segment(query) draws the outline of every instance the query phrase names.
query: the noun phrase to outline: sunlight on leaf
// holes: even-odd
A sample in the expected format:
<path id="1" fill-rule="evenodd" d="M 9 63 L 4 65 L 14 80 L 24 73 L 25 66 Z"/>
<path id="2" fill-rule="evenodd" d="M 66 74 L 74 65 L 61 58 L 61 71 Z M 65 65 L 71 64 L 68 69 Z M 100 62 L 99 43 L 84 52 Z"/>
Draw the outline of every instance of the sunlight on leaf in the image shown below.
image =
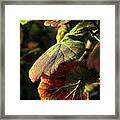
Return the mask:
<path id="1" fill-rule="evenodd" d="M 32 81 L 39 79 L 42 73 L 43 73 L 49 76 L 55 72 L 60 64 L 65 62 L 68 63 L 76 59 L 77 59 L 83 54 L 85 47 L 83 43 L 79 41 L 76 41 L 72 40 L 74 41 L 67 39 L 69 40 L 66 40 L 56 44 L 47 50 L 43 55 L 38 58 L 38 59 L 33 65 L 29 72 L 29 77 L 30 77 Z"/>
<path id="2" fill-rule="evenodd" d="M 23 26 L 24 25 L 26 24 L 30 21 L 32 20 L 20 20 L 20 22 Z"/>
<path id="3" fill-rule="evenodd" d="M 94 20 L 83 20 L 71 22 L 63 20 L 48 20 L 44 22 L 44 25 L 55 29 L 55 31 L 57 43 L 52 46 L 37 59 L 29 71 L 29 77 L 33 83 L 37 80 L 41 80 L 38 88 L 38 92 L 41 99 L 42 100 L 82 100 L 99 99 L 100 95 L 100 82 L 99 80 L 100 76 L 99 69 L 100 54 L 99 31 L 99 27 L 96 21 Z M 71 24 L 75 24 L 73 25 L 71 27 Z"/>

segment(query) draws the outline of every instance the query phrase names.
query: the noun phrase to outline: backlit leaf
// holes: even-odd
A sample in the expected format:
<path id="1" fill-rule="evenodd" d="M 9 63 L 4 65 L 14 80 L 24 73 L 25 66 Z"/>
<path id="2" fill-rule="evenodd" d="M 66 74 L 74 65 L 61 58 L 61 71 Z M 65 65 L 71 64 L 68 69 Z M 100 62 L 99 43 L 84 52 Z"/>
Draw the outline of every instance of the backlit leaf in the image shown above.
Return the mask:
<path id="1" fill-rule="evenodd" d="M 58 27 L 56 38 L 57 42 L 60 42 L 62 40 L 66 33 L 68 33 L 70 28 L 69 24 L 65 24 L 67 25 L 62 25 L 59 29 Z"/>
<path id="2" fill-rule="evenodd" d="M 44 100 L 80 100 L 95 99 L 99 99 L 99 91 L 100 93 L 99 84 L 99 71 L 97 67 L 99 60 L 99 56 L 97 56 L 99 52 L 100 47 L 97 43 L 100 41 L 98 36 L 97 35 L 99 32 L 98 25 L 94 24 L 95 21 L 88 21 L 84 20 L 80 21 L 75 21 L 73 26 L 71 21 L 69 22 L 63 23 L 66 21 L 53 20 L 55 21 L 46 21 L 43 25 L 55 27 L 53 29 L 58 30 L 56 35 L 57 43 L 51 47 L 43 54 L 38 58 L 31 68 L 29 72 L 29 76 L 33 83 L 37 80 L 41 80 L 38 89 L 39 94 L 41 99 Z"/>
<path id="3" fill-rule="evenodd" d="M 45 27 L 46 26 L 59 27 L 62 25 L 63 25 L 70 21 L 71 20 L 48 20 L 44 22 Z"/>
<path id="4" fill-rule="evenodd" d="M 87 84 L 85 85 L 85 89 L 90 92 L 92 92 L 95 88 L 99 86 L 101 84 L 98 82 L 92 82 L 94 83 Z"/>
<path id="5" fill-rule="evenodd" d="M 85 49 L 84 35 L 83 35 L 81 30 L 86 26 L 86 27 L 92 24 L 91 22 L 83 22 L 85 21 L 78 23 L 69 33 L 65 34 L 65 36 L 57 43 L 50 48 L 41 56 L 38 59 L 33 65 L 29 72 L 29 76 L 30 78 L 33 82 L 38 79 L 39 79 L 42 73 L 43 73 L 49 76 L 55 72 L 60 64 L 63 63 L 68 63 L 79 58 L 84 53 Z M 78 35 L 78 39 L 77 37 Z"/>
<path id="6" fill-rule="evenodd" d="M 41 74 L 43 73 L 49 76 L 55 72 L 60 64 L 63 63 L 68 63 L 74 60 L 79 58 L 83 53 L 85 48 L 84 44 L 80 41 L 77 41 L 66 39 L 65 40 L 56 44 L 47 50 L 43 55 L 38 58 L 38 59 L 33 65 L 29 72 L 29 77 L 30 77 L 32 81 L 34 81 L 40 78 Z"/>
<path id="7" fill-rule="evenodd" d="M 27 24 L 30 20 L 20 20 L 20 23 L 23 25 Z"/>
<path id="8" fill-rule="evenodd" d="M 87 99 L 87 97 L 84 91 L 84 89 L 85 91 L 85 85 L 87 82 L 88 81 L 91 81 L 91 79 L 96 80 L 96 76 L 97 78 L 99 77 L 97 73 L 92 74 L 94 72 L 90 70 L 87 70 L 87 68 L 85 68 L 85 66 L 84 62 L 73 62 L 70 64 L 64 64 L 60 65 L 57 71 L 53 74 L 49 76 L 42 74 L 41 79 L 40 86 L 39 84 L 38 90 L 40 97 L 43 100 L 74 100 Z M 91 74 L 93 75 L 91 77 L 90 73 Z M 84 96 L 83 93 L 83 91 L 84 92 Z M 76 73 L 77 70 L 77 75 Z M 87 79 L 87 81 L 86 80 L 84 79 Z"/>

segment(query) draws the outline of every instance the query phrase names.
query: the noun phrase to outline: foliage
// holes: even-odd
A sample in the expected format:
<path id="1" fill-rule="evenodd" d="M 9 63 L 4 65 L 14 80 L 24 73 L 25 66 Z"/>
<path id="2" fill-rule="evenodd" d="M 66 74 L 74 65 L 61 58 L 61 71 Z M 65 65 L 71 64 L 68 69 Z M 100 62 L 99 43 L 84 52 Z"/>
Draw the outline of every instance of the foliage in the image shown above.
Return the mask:
<path id="1" fill-rule="evenodd" d="M 54 37 L 49 37 L 49 41 L 51 41 L 51 47 L 47 47 L 46 49 L 41 52 L 39 50 L 41 50 L 40 46 L 38 46 L 40 44 L 36 44 L 33 46 L 37 46 L 37 50 L 39 51 L 38 53 L 40 53 L 40 57 L 34 62 L 36 63 L 31 63 L 32 66 L 29 71 L 29 76 L 31 80 L 34 84 L 38 83 L 39 84 L 38 88 L 38 92 L 41 100 L 42 99 L 57 100 L 75 100 L 96 99 L 100 99 L 100 81 L 99 77 L 100 51 L 100 21 L 98 20 L 74 20 L 76 21 L 70 20 L 46 20 L 48 21 L 43 21 L 42 27 L 45 29 L 37 29 L 37 31 L 41 32 L 45 30 L 47 35 L 49 36 L 53 36 Z M 56 40 L 56 44 L 55 42 L 53 43 L 52 39 L 51 38 L 57 39 Z M 27 53 L 27 54 L 31 53 L 35 53 L 34 50 L 32 51 Z M 36 59 L 37 53 L 34 58 Z M 51 30 L 52 32 L 49 31 Z"/>
<path id="2" fill-rule="evenodd" d="M 30 20 L 20 20 L 20 23 L 23 25 L 27 24 Z"/>

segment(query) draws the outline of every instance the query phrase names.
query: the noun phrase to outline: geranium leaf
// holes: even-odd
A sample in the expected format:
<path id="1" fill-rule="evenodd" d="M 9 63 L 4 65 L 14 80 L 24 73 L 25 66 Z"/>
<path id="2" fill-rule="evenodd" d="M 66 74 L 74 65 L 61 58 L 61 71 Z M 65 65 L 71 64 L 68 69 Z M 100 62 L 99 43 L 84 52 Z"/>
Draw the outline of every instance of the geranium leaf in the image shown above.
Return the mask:
<path id="1" fill-rule="evenodd" d="M 84 83 L 80 81 L 78 85 L 76 86 L 75 91 L 73 95 L 73 99 L 78 100 L 79 100 L 83 93 L 85 87 Z"/>
<path id="2" fill-rule="evenodd" d="M 88 70 L 85 66 L 85 65 L 82 60 L 80 63 L 76 62 L 75 63 L 73 62 L 69 64 L 65 63 L 67 64 L 60 65 L 57 71 L 53 74 L 49 76 L 42 74 L 40 85 L 39 84 L 38 91 L 39 92 L 41 99 L 47 100 L 45 99 L 56 100 L 66 100 L 70 99 L 73 100 L 82 99 L 86 99 L 85 97 L 83 98 L 83 93 L 86 87 L 87 91 L 86 85 L 88 87 L 88 83 L 87 85 L 85 84 L 92 80 L 95 76 L 99 77 L 96 72 L 92 76 L 90 75 L 94 72 L 92 70 Z M 96 78 L 95 79 L 96 81 Z M 88 80 L 85 80 L 86 79 Z"/>
<path id="3" fill-rule="evenodd" d="M 92 36 L 91 35 L 88 30 L 87 28 L 91 26 L 92 28 L 93 26 L 92 22 L 86 21 L 81 21 L 83 22 L 79 22 L 70 32 L 65 34 L 63 38 L 57 43 L 47 50 L 43 55 L 39 57 L 33 65 L 29 72 L 29 76 L 30 78 L 33 82 L 38 79 L 39 79 L 42 74 L 43 73 L 49 76 L 55 72 L 58 68 L 60 64 L 65 63 L 69 63 L 81 57 L 82 55 L 85 51 L 85 40 L 88 41 L 88 38 Z"/>
<path id="4" fill-rule="evenodd" d="M 49 76 L 55 72 L 60 64 L 63 63 L 68 63 L 74 60 L 79 58 L 83 53 L 85 49 L 85 48 L 84 44 L 80 41 L 77 41 L 66 39 L 65 40 L 58 43 L 53 46 L 46 51 L 43 55 L 38 58 L 38 59 L 33 65 L 29 72 L 29 77 L 30 77 L 32 81 L 34 81 L 40 78 L 41 74 L 43 73 Z"/>

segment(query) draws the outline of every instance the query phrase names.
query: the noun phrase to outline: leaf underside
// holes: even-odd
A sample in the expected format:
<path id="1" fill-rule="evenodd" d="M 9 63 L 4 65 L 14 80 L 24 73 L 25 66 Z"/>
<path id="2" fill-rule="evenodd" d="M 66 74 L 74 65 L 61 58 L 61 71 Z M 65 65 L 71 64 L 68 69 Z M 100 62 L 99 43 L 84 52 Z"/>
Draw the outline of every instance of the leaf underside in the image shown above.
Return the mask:
<path id="1" fill-rule="evenodd" d="M 60 42 L 56 44 L 47 50 L 43 55 L 38 58 L 38 59 L 33 65 L 29 72 L 29 77 L 30 75 L 31 80 L 34 80 L 32 81 L 39 79 L 42 73 L 43 73 L 49 76 L 55 72 L 60 64 L 63 63 L 68 63 L 74 60 L 79 58 L 83 53 L 85 48 L 84 44 L 80 41 L 66 40 L 61 42 Z"/>

